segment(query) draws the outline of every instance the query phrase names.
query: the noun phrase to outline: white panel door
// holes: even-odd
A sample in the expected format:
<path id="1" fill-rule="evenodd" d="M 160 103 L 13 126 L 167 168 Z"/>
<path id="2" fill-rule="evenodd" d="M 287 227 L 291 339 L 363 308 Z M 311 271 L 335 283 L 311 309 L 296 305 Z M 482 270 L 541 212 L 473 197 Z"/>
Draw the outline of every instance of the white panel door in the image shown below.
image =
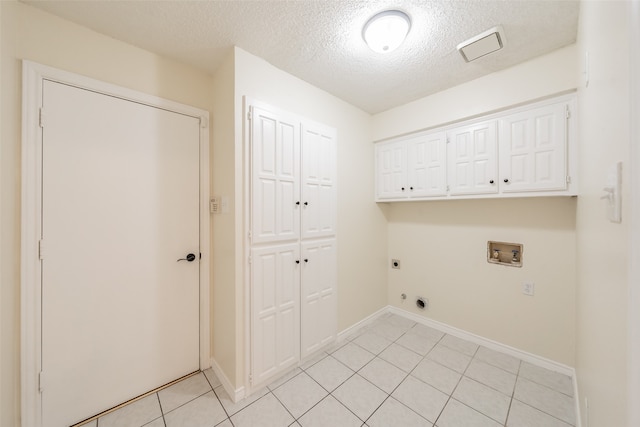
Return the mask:
<path id="1" fill-rule="evenodd" d="M 302 238 L 315 238 L 335 235 L 336 231 L 336 169 L 335 165 L 336 153 L 336 139 L 335 130 L 304 122 L 302 126 L 302 138 L 301 145 L 302 155 L 301 176 L 302 192 L 301 199 L 302 221 Z"/>
<path id="2" fill-rule="evenodd" d="M 500 156 L 501 192 L 510 192 L 563 190 L 567 188 L 566 169 L 567 135 L 566 102 L 526 111 L 500 119 L 500 143 L 501 151 Z"/>
<path id="3" fill-rule="evenodd" d="M 199 369 L 199 119 L 50 81 L 43 84 L 43 111 L 42 214 L 42 409 L 43 425 L 54 427 L 68 426 Z M 194 253 L 194 261 L 176 261 Z"/>
<path id="4" fill-rule="evenodd" d="M 417 197 L 442 196 L 446 195 L 446 135 L 443 131 L 419 136 L 410 139 L 406 141 L 408 154 L 408 175 L 409 197 Z"/>
<path id="5" fill-rule="evenodd" d="M 405 141 L 395 141 L 375 144 L 377 168 L 376 185 L 377 199 L 388 199 L 403 198 L 407 197 L 407 192 L 406 181 L 407 177 L 406 173 L 407 167 L 407 151 Z"/>
<path id="6" fill-rule="evenodd" d="M 450 191 L 450 195 L 484 194 L 497 193 L 498 189 L 497 176 L 497 145 L 496 124 L 494 120 L 453 129 L 449 135 L 448 151 L 449 165 L 448 171 Z"/>
<path id="7" fill-rule="evenodd" d="M 257 387 L 297 363 L 300 358 L 300 275 L 301 262 L 300 256 L 300 245 L 290 244 L 251 249 L 251 306 L 252 386 Z"/>
<path id="8" fill-rule="evenodd" d="M 337 328 L 337 300 L 336 243 L 335 239 L 328 239 L 302 243 L 302 263 L 301 316 L 302 358 L 310 355 L 335 339 Z"/>
<path id="9" fill-rule="evenodd" d="M 253 243 L 275 242 L 298 239 L 300 230 L 300 212 L 301 208 L 300 191 L 300 128 L 298 122 L 282 114 L 277 114 L 252 106 L 251 135 L 251 176 L 252 189 L 251 226 Z"/>

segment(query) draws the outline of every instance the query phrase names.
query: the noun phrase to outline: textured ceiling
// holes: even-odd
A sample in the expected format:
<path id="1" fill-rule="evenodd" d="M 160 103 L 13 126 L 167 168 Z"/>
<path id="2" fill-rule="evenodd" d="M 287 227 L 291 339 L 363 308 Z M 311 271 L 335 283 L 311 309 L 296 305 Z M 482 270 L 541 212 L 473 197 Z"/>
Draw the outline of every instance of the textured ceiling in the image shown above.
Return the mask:
<path id="1" fill-rule="evenodd" d="M 526 0 L 310 0 L 204 1 L 184 0 L 154 1 L 60 0 L 22 1 L 117 39 L 207 70 L 213 74 L 234 45 L 264 59 L 277 67 L 370 113 L 377 113 L 516 64 L 576 42 L 579 2 L 563 0 L 530 1 Z M 373 53 L 363 42 L 361 32 L 363 25 L 374 13 L 391 8 L 402 9 L 412 18 L 412 27 L 405 43 L 396 51 L 386 54 Z M 506 42 L 506 48 L 467 64 L 456 50 L 456 45 L 496 25 L 503 25 Z"/>

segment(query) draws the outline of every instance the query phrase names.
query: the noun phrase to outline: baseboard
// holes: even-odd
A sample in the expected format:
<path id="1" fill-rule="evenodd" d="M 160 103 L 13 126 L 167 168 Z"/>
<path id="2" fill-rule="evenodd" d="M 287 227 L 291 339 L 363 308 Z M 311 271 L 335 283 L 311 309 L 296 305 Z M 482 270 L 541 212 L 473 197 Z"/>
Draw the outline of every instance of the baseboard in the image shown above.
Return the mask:
<path id="1" fill-rule="evenodd" d="M 533 365 L 566 375 L 572 378 L 575 407 L 576 423 L 575 427 L 582 427 L 581 418 L 580 403 L 578 391 L 578 383 L 575 368 L 560 363 L 501 343 L 443 323 L 401 309 L 394 306 L 389 305 L 377 311 L 371 315 L 338 334 L 338 339 L 344 339 L 375 320 L 382 315 L 389 313 L 398 315 L 453 336 L 466 340 L 496 351 L 510 355 Z"/>
<path id="2" fill-rule="evenodd" d="M 356 323 L 342 331 L 337 334 L 337 343 L 345 340 L 351 335 L 355 333 L 364 327 L 365 327 L 374 321 L 380 316 L 384 314 L 389 312 L 389 306 L 385 306 L 377 311 Z"/>
<path id="3" fill-rule="evenodd" d="M 234 388 L 231 382 L 228 378 L 215 359 L 211 357 L 211 368 L 214 372 L 225 390 L 234 403 L 244 398 L 246 393 L 244 386 L 240 387 L 237 389 Z"/>

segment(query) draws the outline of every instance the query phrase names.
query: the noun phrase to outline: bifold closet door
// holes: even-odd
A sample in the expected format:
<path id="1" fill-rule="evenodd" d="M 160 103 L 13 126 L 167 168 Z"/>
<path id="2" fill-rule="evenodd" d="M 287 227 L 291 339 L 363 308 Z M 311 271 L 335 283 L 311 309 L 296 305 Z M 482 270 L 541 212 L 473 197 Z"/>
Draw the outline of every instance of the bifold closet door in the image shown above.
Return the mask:
<path id="1" fill-rule="evenodd" d="M 300 258 L 300 246 L 296 243 L 251 249 L 251 327 L 252 331 L 251 340 L 252 385 L 257 386 L 296 364 L 300 358 L 300 271 L 302 262 Z"/>
<path id="2" fill-rule="evenodd" d="M 282 113 L 278 114 L 252 106 L 251 133 L 251 236 L 252 244 L 279 242 L 298 239 L 300 232 L 300 212 L 301 208 L 300 191 L 300 126 L 298 121 Z"/>
<path id="3" fill-rule="evenodd" d="M 301 318 L 301 332 L 302 358 L 310 355 L 335 339 L 337 327 L 337 279 L 336 240 L 331 239 L 306 242 L 302 243 Z"/>

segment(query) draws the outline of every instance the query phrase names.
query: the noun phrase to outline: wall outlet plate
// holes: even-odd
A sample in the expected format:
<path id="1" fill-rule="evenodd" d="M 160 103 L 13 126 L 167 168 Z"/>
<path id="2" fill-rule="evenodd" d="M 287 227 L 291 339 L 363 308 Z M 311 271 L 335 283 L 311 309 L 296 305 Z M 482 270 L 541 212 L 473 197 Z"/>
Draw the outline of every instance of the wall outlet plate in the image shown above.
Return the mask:
<path id="1" fill-rule="evenodd" d="M 526 281 L 522 283 L 522 293 L 529 296 L 534 296 L 535 288 L 535 283 L 531 281 Z"/>

